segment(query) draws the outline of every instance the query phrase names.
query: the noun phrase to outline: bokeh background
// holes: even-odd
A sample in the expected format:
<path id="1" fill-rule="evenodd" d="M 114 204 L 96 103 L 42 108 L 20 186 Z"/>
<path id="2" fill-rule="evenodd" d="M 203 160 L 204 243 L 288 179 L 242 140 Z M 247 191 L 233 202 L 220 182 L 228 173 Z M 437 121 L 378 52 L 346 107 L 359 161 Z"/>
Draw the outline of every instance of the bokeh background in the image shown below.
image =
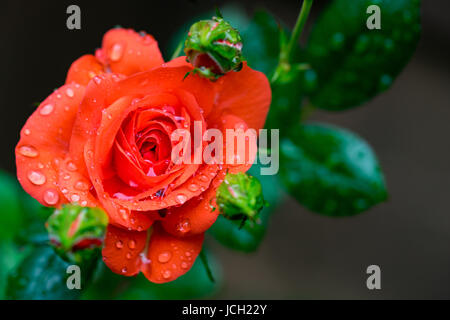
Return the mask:
<path id="1" fill-rule="evenodd" d="M 265 240 L 255 254 L 241 254 L 223 247 L 211 238 L 207 242 L 222 266 L 224 282 L 213 298 L 288 299 L 371 299 L 388 298 L 415 299 L 450 298 L 450 151 L 448 139 L 450 130 L 450 21 L 448 17 L 450 2 L 444 0 L 422 2 L 422 38 L 416 53 L 390 90 L 361 107 L 339 113 L 316 112 L 311 119 L 333 123 L 350 129 L 370 142 L 377 154 L 385 173 L 390 194 L 389 201 L 353 218 L 332 219 L 309 212 L 289 198 L 272 217 Z M 15 173 L 14 148 L 19 138 L 19 131 L 35 107 L 34 103 L 41 101 L 55 88 L 63 84 L 68 67 L 78 57 L 99 47 L 103 33 L 115 25 L 145 30 L 154 35 L 163 50 L 168 47 L 171 36 L 188 20 L 219 5 L 230 5 L 233 1 L 183 1 L 163 0 L 141 1 L 20 1 L 0 2 L 0 29 L 2 45 L 0 52 L 1 144 L 0 168 Z M 266 1 L 239 1 L 249 13 L 260 7 L 266 8 L 289 26 L 293 26 L 301 1 Z M 71 4 L 80 5 L 82 13 L 82 30 L 72 32 L 66 28 L 66 7 Z M 380 265 L 382 273 L 382 289 L 371 291 L 366 288 L 366 267 L 372 264 Z M 314 3 L 306 31 L 319 12 L 329 1 L 319 0 Z"/>

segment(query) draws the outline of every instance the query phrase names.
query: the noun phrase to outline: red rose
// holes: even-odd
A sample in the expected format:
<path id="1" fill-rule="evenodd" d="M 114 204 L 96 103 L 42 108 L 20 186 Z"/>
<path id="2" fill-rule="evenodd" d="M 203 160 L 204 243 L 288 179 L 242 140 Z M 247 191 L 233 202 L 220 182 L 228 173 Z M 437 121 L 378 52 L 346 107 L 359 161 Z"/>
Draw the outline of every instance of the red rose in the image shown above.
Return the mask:
<path id="1" fill-rule="evenodd" d="M 214 83 L 193 74 L 182 80 L 192 68 L 182 56 L 165 64 L 153 36 L 122 29 L 113 29 L 105 34 L 102 47 L 94 55 L 85 55 L 74 62 L 68 73 L 66 84 L 51 94 L 30 117 L 21 131 L 21 138 L 16 148 L 17 176 L 24 189 L 43 205 L 58 207 L 65 203 L 76 203 L 82 206 L 101 206 L 109 215 L 109 224 L 103 251 L 104 261 L 114 272 L 130 276 L 142 271 L 150 281 L 159 283 L 171 281 L 188 271 L 201 250 L 204 232 L 215 222 L 219 210 L 212 210 L 216 189 L 220 184 L 226 171 L 236 172 L 248 170 L 249 165 L 175 164 L 171 161 L 171 133 L 180 127 L 190 130 L 194 121 L 202 122 L 202 130 L 209 128 L 227 129 L 241 127 L 259 129 L 263 127 L 271 99 L 270 86 L 265 76 L 244 64 L 241 72 L 230 72 Z"/>

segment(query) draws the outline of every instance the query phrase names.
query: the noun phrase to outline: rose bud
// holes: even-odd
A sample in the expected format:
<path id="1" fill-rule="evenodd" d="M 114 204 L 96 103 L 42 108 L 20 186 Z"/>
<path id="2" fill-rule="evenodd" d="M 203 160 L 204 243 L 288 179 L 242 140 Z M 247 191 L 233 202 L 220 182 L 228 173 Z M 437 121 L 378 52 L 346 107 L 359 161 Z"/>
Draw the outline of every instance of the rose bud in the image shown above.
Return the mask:
<path id="1" fill-rule="evenodd" d="M 79 264 L 85 261 L 89 261 L 94 256 L 100 252 L 100 248 L 102 244 L 108 220 L 104 211 L 98 208 L 88 208 L 75 205 L 65 205 L 60 209 L 56 209 L 52 215 L 47 219 L 46 227 L 49 234 L 50 241 L 58 255 L 68 262 Z"/>
<path id="2" fill-rule="evenodd" d="M 195 68 L 193 72 L 198 74 L 211 80 L 215 80 L 229 71 L 241 71 L 243 58 L 242 53 L 242 40 L 238 31 L 234 28 L 218 14 L 219 17 L 214 17 L 210 20 L 202 20 L 192 25 L 189 31 L 188 36 L 185 42 L 185 47 L 184 51 L 187 57 L 187 61 L 191 63 Z"/>
<path id="3" fill-rule="evenodd" d="M 242 173 L 232 174 L 228 173 L 222 183 L 219 187 L 216 194 L 216 199 L 220 212 L 226 217 L 232 220 L 238 220 L 242 219 L 244 223 L 248 219 L 254 221 L 257 215 L 265 205 L 265 201 L 263 196 L 261 183 L 259 182 L 257 178 L 241 172 Z"/>

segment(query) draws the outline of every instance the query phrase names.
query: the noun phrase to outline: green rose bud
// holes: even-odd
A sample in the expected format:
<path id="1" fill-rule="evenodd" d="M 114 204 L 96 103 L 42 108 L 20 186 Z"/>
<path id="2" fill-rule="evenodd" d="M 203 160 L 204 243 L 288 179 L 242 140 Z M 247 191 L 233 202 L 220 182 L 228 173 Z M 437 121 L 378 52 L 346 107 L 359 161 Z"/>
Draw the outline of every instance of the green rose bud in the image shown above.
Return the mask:
<path id="1" fill-rule="evenodd" d="M 265 205 L 266 204 L 263 196 L 261 183 L 254 177 L 244 173 L 232 174 L 228 173 L 222 183 L 219 187 L 216 194 L 216 201 L 221 212 L 224 216 L 232 220 L 237 220 L 241 219 L 245 222 L 246 219 L 255 220 L 258 214 Z"/>
<path id="2" fill-rule="evenodd" d="M 46 227 L 49 234 L 50 241 L 57 253 L 65 260 L 72 263 L 80 264 L 91 259 L 99 253 L 103 240 L 108 220 L 107 216 L 101 209 L 95 208 L 88 208 L 75 205 L 64 205 L 62 209 L 58 209 L 47 219 Z"/>
<path id="3" fill-rule="evenodd" d="M 198 74 L 211 80 L 215 80 L 229 71 L 239 71 L 242 67 L 242 40 L 238 31 L 235 29 L 218 14 L 218 17 L 214 17 L 210 20 L 202 20 L 192 25 L 189 31 L 188 36 L 185 42 L 185 47 L 184 51 L 188 60 L 195 68 L 193 72 Z"/>

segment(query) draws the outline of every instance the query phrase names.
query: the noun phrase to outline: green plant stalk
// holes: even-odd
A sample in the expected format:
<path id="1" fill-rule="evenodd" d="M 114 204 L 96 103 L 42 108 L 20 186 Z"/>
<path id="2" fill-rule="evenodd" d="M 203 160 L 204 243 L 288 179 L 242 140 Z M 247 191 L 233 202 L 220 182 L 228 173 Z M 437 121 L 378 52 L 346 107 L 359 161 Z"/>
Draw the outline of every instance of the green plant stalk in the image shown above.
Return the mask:
<path id="1" fill-rule="evenodd" d="M 182 41 L 180 41 L 172 55 L 170 59 L 171 60 L 172 60 L 180 56 L 181 53 L 184 45 L 184 39 L 183 37 Z"/>
<path id="2" fill-rule="evenodd" d="M 309 15 L 312 6 L 313 0 L 304 0 L 298 16 L 293 30 L 290 38 L 287 44 L 281 48 L 280 54 L 279 63 L 271 79 L 271 83 L 276 82 L 281 72 L 285 71 L 290 70 L 290 58 L 293 49 L 295 45 L 298 41 L 300 37 Z"/>
<path id="3" fill-rule="evenodd" d="M 289 62 L 290 56 L 293 48 L 297 42 L 303 30 L 305 24 L 309 15 L 313 0 L 304 0 L 294 28 L 292 34 L 285 51 L 286 57 L 285 56 L 286 62 Z"/>

